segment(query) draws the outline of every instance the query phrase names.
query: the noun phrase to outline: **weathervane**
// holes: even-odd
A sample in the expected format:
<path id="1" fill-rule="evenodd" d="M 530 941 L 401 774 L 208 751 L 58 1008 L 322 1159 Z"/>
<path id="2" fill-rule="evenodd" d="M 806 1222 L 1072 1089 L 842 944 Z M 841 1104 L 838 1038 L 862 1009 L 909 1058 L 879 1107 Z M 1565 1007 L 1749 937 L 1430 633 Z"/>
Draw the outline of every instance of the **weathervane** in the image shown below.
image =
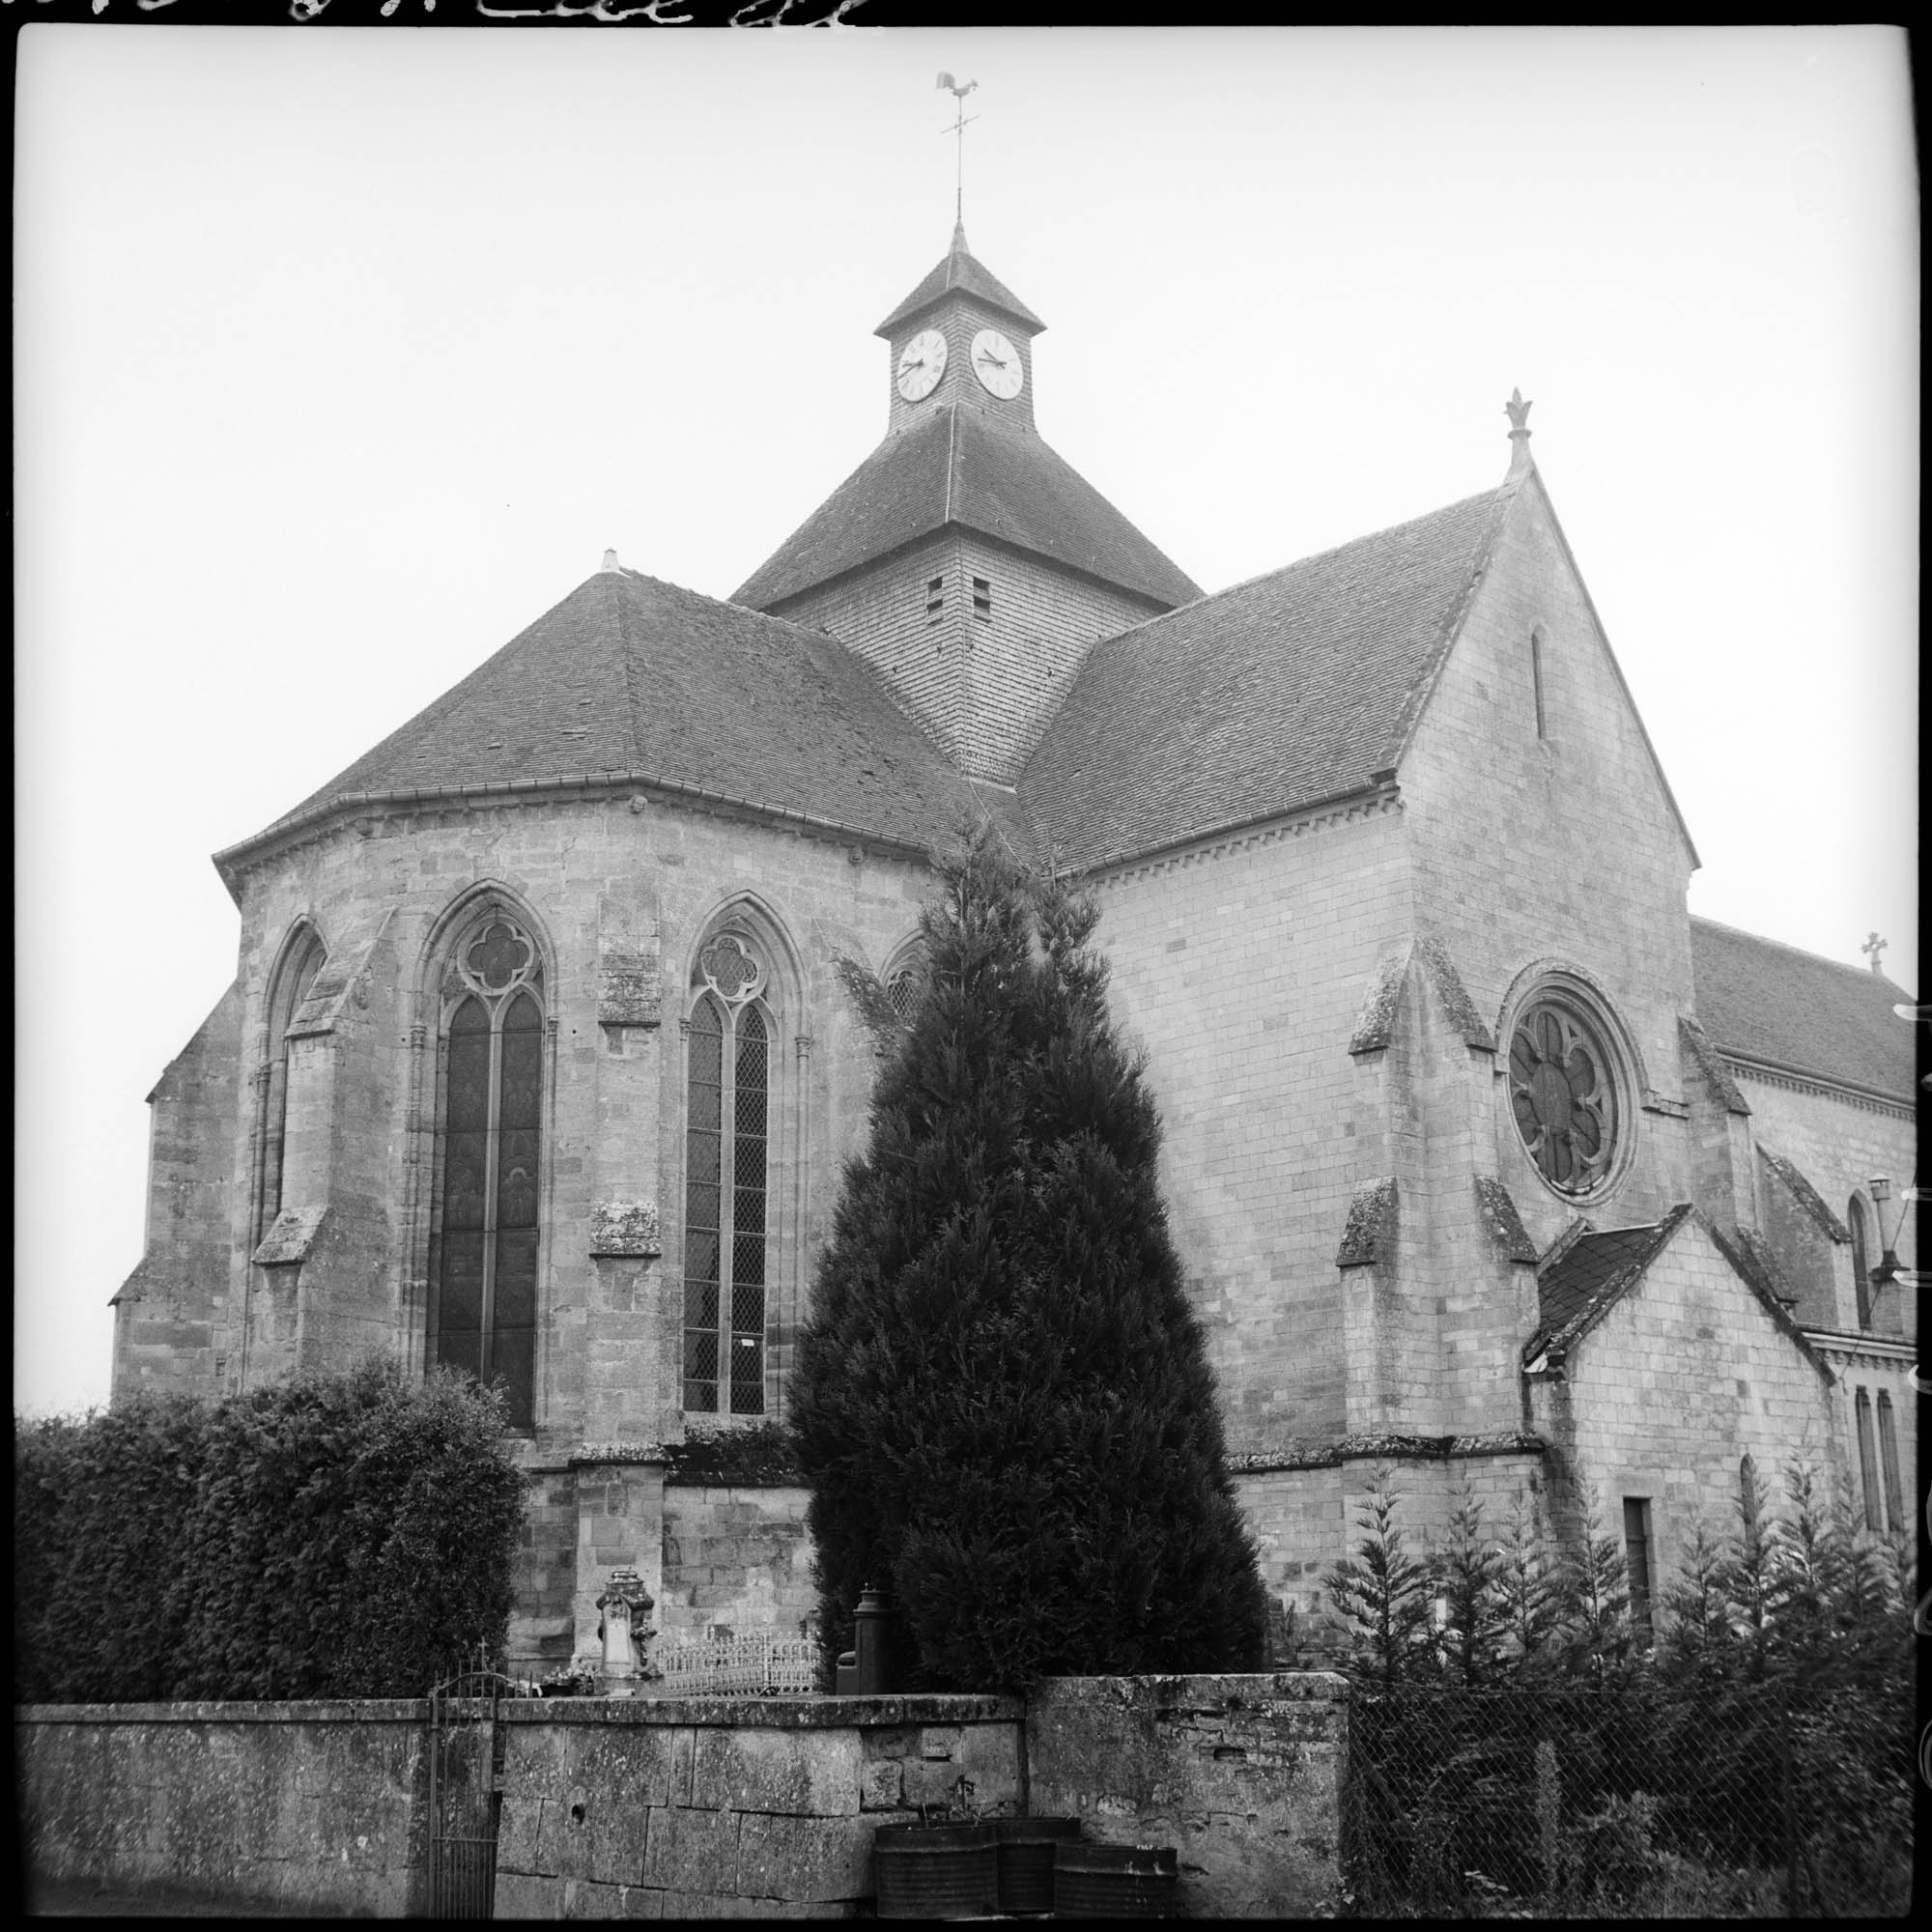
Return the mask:
<path id="1" fill-rule="evenodd" d="M 956 102 L 956 120 L 946 131 L 954 131 L 956 140 L 956 173 L 955 224 L 963 226 L 963 127 L 978 116 L 966 117 L 963 112 L 965 97 L 977 87 L 977 80 L 970 80 L 962 85 L 957 83 L 951 72 L 939 72 L 935 86 L 949 90 L 954 95 Z"/>

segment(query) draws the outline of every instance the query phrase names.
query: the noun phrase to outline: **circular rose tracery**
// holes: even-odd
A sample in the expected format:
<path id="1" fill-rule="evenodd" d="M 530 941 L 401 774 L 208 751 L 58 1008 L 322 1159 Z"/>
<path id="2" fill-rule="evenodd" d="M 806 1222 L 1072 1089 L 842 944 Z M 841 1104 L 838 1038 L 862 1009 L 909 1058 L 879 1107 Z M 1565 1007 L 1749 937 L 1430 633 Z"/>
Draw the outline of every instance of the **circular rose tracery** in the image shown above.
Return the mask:
<path id="1" fill-rule="evenodd" d="M 1618 1123 L 1616 1086 L 1606 1049 L 1585 1017 L 1569 1005 L 1546 997 L 1531 1004 L 1518 1022 L 1510 1047 L 1509 1079 L 1512 1109 L 1519 1134 L 1546 1181 L 1560 1193 L 1581 1196 L 1604 1179 L 1616 1151 Z"/>

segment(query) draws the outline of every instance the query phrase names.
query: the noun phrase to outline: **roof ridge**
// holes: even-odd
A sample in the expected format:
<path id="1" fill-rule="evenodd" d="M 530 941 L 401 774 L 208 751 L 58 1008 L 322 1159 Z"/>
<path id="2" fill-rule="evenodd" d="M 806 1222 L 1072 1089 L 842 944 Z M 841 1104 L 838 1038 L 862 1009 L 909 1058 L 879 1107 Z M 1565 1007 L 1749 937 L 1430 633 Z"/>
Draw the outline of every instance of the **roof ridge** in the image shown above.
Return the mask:
<path id="1" fill-rule="evenodd" d="M 1478 492 L 1433 509 L 1295 558 L 1287 563 L 1236 582 L 1148 618 L 1146 623 L 1155 623 L 1235 592 L 1276 579 L 1306 565 L 1312 565 L 1355 547 L 1463 508 L 1485 497 L 1500 496 L 1503 485 L 1491 490 Z"/>

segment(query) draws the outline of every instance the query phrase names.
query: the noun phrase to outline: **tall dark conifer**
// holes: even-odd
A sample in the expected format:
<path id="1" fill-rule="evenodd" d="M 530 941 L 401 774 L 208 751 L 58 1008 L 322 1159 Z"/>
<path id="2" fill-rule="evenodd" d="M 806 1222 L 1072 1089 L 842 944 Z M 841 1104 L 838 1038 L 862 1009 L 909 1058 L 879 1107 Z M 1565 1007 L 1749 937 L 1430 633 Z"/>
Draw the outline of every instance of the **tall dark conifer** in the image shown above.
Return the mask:
<path id="1" fill-rule="evenodd" d="M 1104 1008 L 1105 966 L 1087 947 L 1097 909 L 1024 870 L 984 832 L 944 872 L 944 895 L 923 920 L 927 964 L 923 996 L 892 1043 L 874 1094 L 869 1150 L 851 1164 L 797 1354 L 790 1427 L 810 1485 L 823 1627 L 835 1648 L 850 1643 L 855 1598 L 867 1582 L 890 1587 L 904 1616 L 909 1688 L 980 1690 L 1024 1684 L 1038 1676 L 1258 1668 L 1265 1642 L 1265 1599 L 1226 1463 L 1214 1381 L 1171 1243 L 1155 1179 L 1159 1121 L 1138 1063 L 1118 1041 Z M 890 1028 L 886 1002 L 872 1000 L 872 1023 Z"/>

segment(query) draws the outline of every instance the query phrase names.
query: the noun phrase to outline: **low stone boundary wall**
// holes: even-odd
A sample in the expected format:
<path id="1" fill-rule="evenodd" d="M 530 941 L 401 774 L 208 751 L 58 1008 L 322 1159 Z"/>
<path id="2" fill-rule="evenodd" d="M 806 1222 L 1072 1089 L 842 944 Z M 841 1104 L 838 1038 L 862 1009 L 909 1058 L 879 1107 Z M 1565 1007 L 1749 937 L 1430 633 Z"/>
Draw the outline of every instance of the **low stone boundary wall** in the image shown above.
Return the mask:
<path id="1" fill-rule="evenodd" d="M 1348 1742 L 1347 1683 L 1327 1673 L 1046 1680 L 1030 1697 L 908 1695 L 871 1698 L 752 1696 L 506 1700 L 497 1907 L 498 1917 L 647 1916 L 847 1917 L 876 1893 L 871 1848 L 876 1828 L 945 1807 L 977 1815 L 1071 1816 L 1098 1842 L 1174 1844 L 1179 1853 L 1179 1906 L 1189 1916 L 1326 1917 L 1340 1903 L 1340 1788 Z M 19 1819 L 30 1882 L 64 1882 L 329 1914 L 403 1917 L 426 1906 L 428 1703 L 399 1701 L 24 1707 L 14 1713 Z"/>
<path id="2" fill-rule="evenodd" d="M 1333 1917 L 1341 1898 L 1340 1803 L 1348 1742 L 1348 1684 L 1339 1674 L 1308 1673 L 1049 1679 L 1038 1687 L 1026 1707 L 1026 1750 L 1031 1816 L 1074 1816 L 1089 1838 L 1107 1843 L 1174 1845 L 1179 1855 L 1178 1907 L 1182 1917 Z"/>
<path id="3" fill-rule="evenodd" d="M 644 1916 L 844 1917 L 874 1894 L 872 1835 L 883 1823 L 917 1822 L 919 1804 L 962 1806 L 981 1816 L 1018 1815 L 1024 1807 L 1023 1706 L 1016 1697 L 915 1695 L 872 1698 L 738 1697 L 522 1702 L 502 1707 L 508 1728 L 496 1907 L 499 1917 Z"/>
<path id="4" fill-rule="evenodd" d="M 100 1887 L 345 1915 L 401 1916 L 418 1907 L 423 1860 L 428 1705 L 423 1699 L 294 1703 L 197 1703 L 23 1707 L 14 1714 L 18 1816 L 32 1909 L 34 1881 L 85 1881 Z"/>

